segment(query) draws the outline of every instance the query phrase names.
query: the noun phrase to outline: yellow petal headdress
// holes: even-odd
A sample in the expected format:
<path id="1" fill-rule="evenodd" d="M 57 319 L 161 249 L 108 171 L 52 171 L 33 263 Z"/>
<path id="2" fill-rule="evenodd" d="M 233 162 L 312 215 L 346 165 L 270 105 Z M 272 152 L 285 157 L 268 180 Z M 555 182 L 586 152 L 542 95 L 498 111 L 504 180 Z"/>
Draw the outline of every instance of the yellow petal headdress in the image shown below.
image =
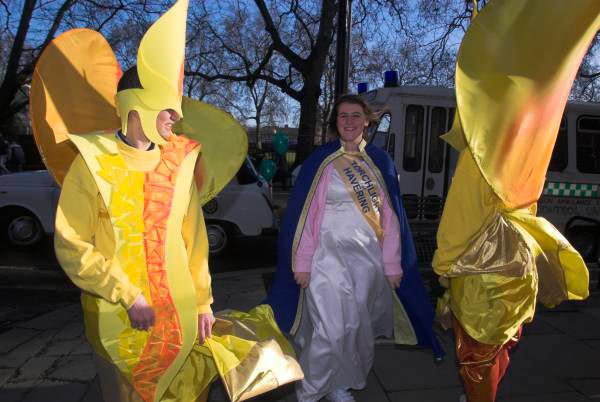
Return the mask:
<path id="1" fill-rule="evenodd" d="M 162 146 L 166 142 L 156 130 L 156 116 L 161 110 L 173 109 L 183 118 L 181 106 L 182 100 L 182 87 L 184 75 L 185 39 L 188 0 L 179 0 L 172 7 L 151 26 L 142 39 L 137 56 L 137 70 L 143 89 L 129 89 L 117 93 L 117 102 L 123 133 L 127 134 L 127 121 L 129 112 L 133 110 L 138 111 L 144 132 L 151 141 Z"/>
<path id="2" fill-rule="evenodd" d="M 139 112 L 144 132 L 150 140 L 160 145 L 165 142 L 156 130 L 156 117 L 161 110 L 172 109 L 185 117 L 174 128 L 174 132 L 183 133 L 202 144 L 203 182 L 201 196 L 204 203 L 219 192 L 237 172 L 247 152 L 247 137 L 244 129 L 231 115 L 201 102 L 184 97 L 182 103 L 182 91 L 185 42 L 185 28 L 188 0 L 179 0 L 151 26 L 142 39 L 138 53 L 137 70 L 143 89 L 128 89 L 117 94 L 117 85 L 122 73 L 114 52 L 101 34 L 90 29 L 76 29 L 65 32 L 50 43 L 40 57 L 33 74 L 30 98 L 30 114 L 35 139 L 44 162 L 60 185 L 78 151 L 68 139 L 68 134 L 81 134 L 116 131 L 120 127 L 126 132 L 127 115 L 132 109 Z"/>

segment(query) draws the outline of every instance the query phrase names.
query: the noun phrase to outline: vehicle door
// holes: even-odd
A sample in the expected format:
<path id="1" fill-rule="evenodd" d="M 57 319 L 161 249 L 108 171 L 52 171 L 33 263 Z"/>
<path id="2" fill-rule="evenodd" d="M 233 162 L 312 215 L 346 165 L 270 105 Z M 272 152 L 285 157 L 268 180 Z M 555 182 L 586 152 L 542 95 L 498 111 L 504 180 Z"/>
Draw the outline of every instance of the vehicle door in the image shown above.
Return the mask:
<path id="1" fill-rule="evenodd" d="M 451 125 L 454 108 L 444 106 L 417 104 L 402 104 L 403 115 L 400 124 L 399 144 L 397 146 L 398 156 L 396 160 L 400 174 L 400 182 L 408 217 L 421 221 L 436 221 L 440 219 L 443 206 L 443 200 L 448 189 L 449 146 L 439 137 L 448 131 Z"/>

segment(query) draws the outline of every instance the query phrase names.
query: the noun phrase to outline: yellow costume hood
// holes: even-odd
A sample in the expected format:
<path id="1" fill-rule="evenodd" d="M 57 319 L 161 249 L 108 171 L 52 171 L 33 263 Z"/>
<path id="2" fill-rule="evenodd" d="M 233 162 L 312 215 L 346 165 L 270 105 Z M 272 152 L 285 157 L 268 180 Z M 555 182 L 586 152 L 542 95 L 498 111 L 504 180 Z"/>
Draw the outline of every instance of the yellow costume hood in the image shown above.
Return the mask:
<path id="1" fill-rule="evenodd" d="M 179 0 L 170 9 L 151 26 L 142 39 L 140 45 L 137 56 L 137 72 L 143 89 L 128 89 L 117 93 L 118 112 L 121 119 L 122 133 L 127 134 L 127 123 L 129 111 L 136 110 L 139 114 L 143 130 L 147 137 L 153 142 L 163 146 L 166 142 L 156 130 L 156 116 L 161 110 L 170 109 L 174 110 L 183 118 L 183 113 L 181 108 L 184 73 L 186 21 L 188 0 Z"/>

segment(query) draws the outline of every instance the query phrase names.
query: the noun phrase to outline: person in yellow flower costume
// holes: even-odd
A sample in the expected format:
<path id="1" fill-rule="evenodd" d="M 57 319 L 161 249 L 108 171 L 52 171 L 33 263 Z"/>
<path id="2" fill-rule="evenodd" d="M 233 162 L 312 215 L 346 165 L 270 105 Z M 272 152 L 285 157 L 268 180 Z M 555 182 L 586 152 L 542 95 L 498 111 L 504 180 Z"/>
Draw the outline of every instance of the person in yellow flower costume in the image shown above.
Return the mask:
<path id="1" fill-rule="evenodd" d="M 292 349 L 281 333 L 268 306 L 259 306 L 247 313 L 230 311 L 213 315 L 207 236 L 201 206 L 217 194 L 237 172 L 247 153 L 247 137 L 242 127 L 229 115 L 206 104 L 182 97 L 186 23 L 188 0 L 178 0 L 146 33 L 137 52 L 137 65 L 123 74 L 109 45 L 99 33 L 85 29 L 70 30 L 54 40 L 42 54 L 34 72 L 30 102 L 32 124 L 37 144 L 47 166 L 62 187 L 55 225 L 55 251 L 61 265 L 73 282 L 82 289 L 82 303 L 87 337 L 93 347 L 105 401 L 205 401 L 211 380 L 220 375 L 231 401 L 241 401 L 303 377 Z"/>
<path id="2" fill-rule="evenodd" d="M 491 402 L 495 400 L 498 386 L 509 365 L 509 351 L 519 340 L 523 325 L 533 319 L 537 300 L 550 308 L 565 300 L 582 300 L 588 296 L 589 276 L 582 258 L 557 229 L 544 219 L 536 216 L 536 203 L 541 193 L 562 115 L 575 75 L 591 41 L 600 27 L 600 2 L 593 0 L 566 2 L 559 0 L 504 0 L 490 2 L 472 22 L 459 51 L 456 73 L 457 113 L 452 130 L 444 137 L 460 154 L 439 227 L 433 265 L 442 282 L 448 289 L 438 304 L 438 318 L 454 328 L 457 359 L 466 394 L 461 400 L 471 402 Z"/>

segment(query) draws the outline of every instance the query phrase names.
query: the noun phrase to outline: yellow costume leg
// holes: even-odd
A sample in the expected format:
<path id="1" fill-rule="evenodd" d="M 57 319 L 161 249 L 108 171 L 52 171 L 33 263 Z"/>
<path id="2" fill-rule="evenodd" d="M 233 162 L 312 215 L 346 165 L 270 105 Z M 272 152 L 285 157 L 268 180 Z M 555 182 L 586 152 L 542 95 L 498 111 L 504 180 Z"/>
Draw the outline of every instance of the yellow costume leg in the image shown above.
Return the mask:
<path id="1" fill-rule="evenodd" d="M 94 353 L 93 357 L 99 379 L 102 396 L 105 402 L 144 402 L 130 383 L 113 364 L 106 361 L 106 360 Z"/>
<path id="2" fill-rule="evenodd" d="M 207 347 L 200 345 L 196 343 L 177 374 L 169 386 L 160 402 L 202 402 L 207 400 L 210 384 L 218 374 L 213 357 Z"/>

